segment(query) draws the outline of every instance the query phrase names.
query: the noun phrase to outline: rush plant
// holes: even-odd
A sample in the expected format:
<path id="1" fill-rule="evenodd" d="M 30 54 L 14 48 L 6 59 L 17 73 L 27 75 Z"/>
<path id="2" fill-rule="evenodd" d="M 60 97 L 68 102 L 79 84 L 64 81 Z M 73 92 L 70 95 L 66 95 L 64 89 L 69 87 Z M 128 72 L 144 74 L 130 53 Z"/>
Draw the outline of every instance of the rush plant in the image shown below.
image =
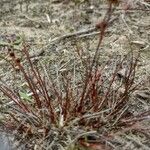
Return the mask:
<path id="1" fill-rule="evenodd" d="M 141 120 L 147 118 L 149 112 L 146 112 L 140 115 L 134 116 L 129 110 L 130 97 L 135 90 L 140 87 L 135 82 L 135 78 L 138 59 L 133 57 L 132 53 L 129 54 L 122 59 L 117 57 L 101 64 L 99 62 L 99 50 L 111 17 L 117 3 L 117 1 L 109 1 L 109 8 L 104 18 L 100 23 L 96 25 L 97 30 L 100 30 L 99 41 L 93 58 L 91 59 L 83 60 L 82 56 L 77 52 L 82 61 L 85 61 L 85 70 L 78 74 L 79 80 L 74 81 L 74 72 L 68 72 L 65 76 L 61 75 L 59 85 L 54 79 L 50 73 L 45 70 L 35 65 L 32 61 L 29 54 L 29 46 L 24 42 L 22 46 L 21 55 L 25 57 L 24 63 L 20 58 L 18 58 L 15 50 L 11 47 L 8 48 L 9 57 L 12 59 L 9 62 L 13 68 L 18 70 L 22 77 L 24 78 L 23 83 L 26 83 L 26 87 L 22 93 L 22 88 L 14 89 L 9 88 L 5 82 L 1 81 L 0 84 L 0 91 L 13 103 L 8 106 L 7 114 L 5 120 L 3 120 L 4 127 L 12 131 L 17 131 L 18 135 L 23 137 L 32 141 L 36 139 L 37 140 L 36 145 L 43 148 L 44 150 L 47 144 L 52 150 L 55 147 L 66 147 L 70 150 L 72 143 L 78 142 L 83 146 L 90 147 L 87 143 L 90 136 L 98 135 L 97 139 L 101 140 L 100 143 L 104 150 L 106 141 L 111 141 L 112 134 L 126 128 L 131 129 Z M 124 69 L 124 74 L 119 73 Z M 111 143 L 110 145 L 106 148 L 111 148 Z M 104 136 L 106 140 L 102 139 Z M 47 141 L 48 144 L 43 143 Z"/>

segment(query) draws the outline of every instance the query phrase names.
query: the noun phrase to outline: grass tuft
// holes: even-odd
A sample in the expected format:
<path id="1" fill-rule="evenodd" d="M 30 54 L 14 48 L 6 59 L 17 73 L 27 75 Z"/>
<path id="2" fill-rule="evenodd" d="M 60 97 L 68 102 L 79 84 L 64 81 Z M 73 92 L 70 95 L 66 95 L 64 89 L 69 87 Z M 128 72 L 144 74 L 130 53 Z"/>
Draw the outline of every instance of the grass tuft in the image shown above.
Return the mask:
<path id="1" fill-rule="evenodd" d="M 69 150 L 75 142 L 81 146 L 92 149 L 96 147 L 99 149 L 113 149 L 113 137 L 120 132 L 141 129 L 137 125 L 140 121 L 148 119 L 150 111 L 134 116 L 129 110 L 131 94 L 139 88 L 140 84 L 136 84 L 135 79 L 136 71 L 138 64 L 138 57 L 134 58 L 132 52 L 123 58 L 116 57 L 114 62 L 113 58 L 104 63 L 99 64 L 99 49 L 101 45 L 112 14 L 115 9 L 117 1 L 109 1 L 109 8 L 104 18 L 96 27 L 101 31 L 99 35 L 99 41 L 93 58 L 84 60 L 82 56 L 78 47 L 76 52 L 83 63 L 84 61 L 85 71 L 75 74 L 74 71 L 67 71 L 66 75 L 60 74 L 59 79 L 57 83 L 45 68 L 41 69 L 33 63 L 30 57 L 29 52 L 30 48 L 24 41 L 22 50 L 20 50 L 21 54 L 25 59 L 24 63 L 17 55 L 13 47 L 8 48 L 9 57 L 12 59 L 9 62 L 13 68 L 16 68 L 24 79 L 22 83 L 26 82 L 27 88 L 23 89 L 18 86 L 18 90 L 9 88 L 2 80 L 0 84 L 0 90 L 13 104 L 9 105 L 8 114 L 3 122 L 5 128 L 12 131 L 16 130 L 18 135 L 26 139 L 34 140 L 35 138 L 37 140 L 36 145 L 40 146 L 41 144 L 42 149 L 46 149 L 45 140 L 48 143 L 49 149 L 64 147 Z M 95 144 L 98 139 L 99 143 Z M 77 75 L 79 79 L 75 79 Z"/>

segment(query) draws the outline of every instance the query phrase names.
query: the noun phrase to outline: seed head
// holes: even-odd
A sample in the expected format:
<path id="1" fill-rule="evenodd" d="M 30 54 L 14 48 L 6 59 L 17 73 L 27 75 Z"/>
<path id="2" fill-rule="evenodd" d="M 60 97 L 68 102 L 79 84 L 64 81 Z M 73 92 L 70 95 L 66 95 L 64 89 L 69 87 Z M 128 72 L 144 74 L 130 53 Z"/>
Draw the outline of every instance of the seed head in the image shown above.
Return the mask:
<path id="1" fill-rule="evenodd" d="M 10 52 L 9 55 L 11 57 L 15 57 L 15 53 L 14 52 Z"/>
<path id="2" fill-rule="evenodd" d="M 20 58 L 16 58 L 15 62 L 17 63 L 15 64 L 20 64 L 21 61 Z"/>
<path id="3" fill-rule="evenodd" d="M 119 0 L 108 0 L 108 2 L 112 4 L 117 5 L 119 4 Z"/>

